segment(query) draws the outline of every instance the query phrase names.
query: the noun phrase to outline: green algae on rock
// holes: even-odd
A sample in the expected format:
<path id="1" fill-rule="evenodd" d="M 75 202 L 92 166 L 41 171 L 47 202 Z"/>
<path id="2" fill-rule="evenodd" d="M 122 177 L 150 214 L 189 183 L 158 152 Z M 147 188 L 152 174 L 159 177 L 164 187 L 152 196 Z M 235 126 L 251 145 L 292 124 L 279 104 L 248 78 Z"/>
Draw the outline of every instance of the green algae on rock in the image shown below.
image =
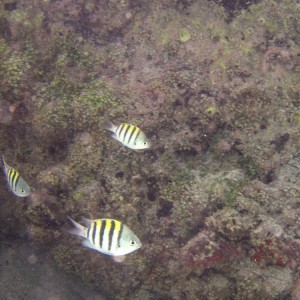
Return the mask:
<path id="1" fill-rule="evenodd" d="M 179 41 L 183 43 L 184 43 L 190 40 L 191 36 L 190 31 L 186 28 L 182 28 L 179 33 Z"/>

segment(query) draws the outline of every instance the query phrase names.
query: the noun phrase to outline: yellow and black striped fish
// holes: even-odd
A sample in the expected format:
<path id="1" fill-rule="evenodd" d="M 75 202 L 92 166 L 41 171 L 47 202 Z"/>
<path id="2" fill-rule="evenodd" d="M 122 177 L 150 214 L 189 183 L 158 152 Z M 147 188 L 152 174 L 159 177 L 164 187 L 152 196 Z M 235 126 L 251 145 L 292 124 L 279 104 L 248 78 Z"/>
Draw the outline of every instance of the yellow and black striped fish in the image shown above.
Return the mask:
<path id="1" fill-rule="evenodd" d="M 83 219 L 86 227 L 69 218 L 75 227 L 75 228 L 69 231 L 69 233 L 79 236 L 83 237 L 86 239 L 81 243 L 85 246 L 93 249 L 105 254 L 114 256 L 118 256 L 125 255 L 134 251 L 141 247 L 141 243 L 137 236 L 126 225 L 119 221 L 112 219 L 101 219 L 95 220 Z"/>
<path id="2" fill-rule="evenodd" d="M 22 176 L 20 176 L 19 172 L 13 168 L 8 165 L 5 161 L 3 154 L 2 157 L 4 170 L 9 187 L 12 192 L 16 195 L 20 197 L 25 197 L 30 195 L 30 187 L 25 181 Z"/>
<path id="3" fill-rule="evenodd" d="M 106 129 L 112 132 L 113 132 L 112 137 L 120 142 L 124 145 L 132 149 L 145 149 L 150 147 L 150 143 L 149 141 L 143 132 L 137 127 L 135 125 L 124 123 L 117 126 L 110 122 L 107 124 Z"/>

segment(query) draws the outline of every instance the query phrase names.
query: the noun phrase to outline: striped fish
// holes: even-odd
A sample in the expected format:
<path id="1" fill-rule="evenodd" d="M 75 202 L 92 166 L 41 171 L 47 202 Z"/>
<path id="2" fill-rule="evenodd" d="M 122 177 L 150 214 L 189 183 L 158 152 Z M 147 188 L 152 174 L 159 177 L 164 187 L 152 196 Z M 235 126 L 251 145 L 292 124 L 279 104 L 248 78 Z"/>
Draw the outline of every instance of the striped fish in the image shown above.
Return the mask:
<path id="1" fill-rule="evenodd" d="M 143 132 L 137 127 L 135 125 L 124 123 L 117 126 L 110 122 L 107 124 L 106 129 L 112 132 L 113 132 L 112 137 L 120 142 L 124 145 L 132 149 L 145 149 L 150 147 L 150 143 L 149 141 Z"/>
<path id="2" fill-rule="evenodd" d="M 2 154 L 3 166 L 4 170 L 9 187 L 12 192 L 16 195 L 20 197 L 25 197 L 30 195 L 30 187 L 20 175 L 18 171 L 11 167 L 6 163 L 3 155 Z"/>
<path id="3" fill-rule="evenodd" d="M 117 256 L 125 255 L 134 251 L 141 247 L 141 243 L 137 236 L 126 225 L 119 221 L 112 219 L 100 219 L 96 220 L 82 219 L 86 226 L 81 225 L 69 217 L 69 218 L 75 227 L 68 232 L 74 235 L 80 236 L 86 239 L 81 243 L 87 247 L 108 255 Z"/>

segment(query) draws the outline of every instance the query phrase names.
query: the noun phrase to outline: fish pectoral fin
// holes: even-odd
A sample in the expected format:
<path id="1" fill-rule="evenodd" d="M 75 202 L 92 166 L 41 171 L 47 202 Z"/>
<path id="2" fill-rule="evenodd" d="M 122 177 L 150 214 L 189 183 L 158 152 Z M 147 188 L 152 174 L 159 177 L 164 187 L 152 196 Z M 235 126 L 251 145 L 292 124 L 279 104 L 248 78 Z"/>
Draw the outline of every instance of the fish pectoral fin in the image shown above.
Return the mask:
<path id="1" fill-rule="evenodd" d="M 118 256 L 112 256 L 113 261 L 118 262 L 116 263 L 120 263 L 124 262 L 124 261 L 126 257 L 125 255 L 122 255 Z"/>

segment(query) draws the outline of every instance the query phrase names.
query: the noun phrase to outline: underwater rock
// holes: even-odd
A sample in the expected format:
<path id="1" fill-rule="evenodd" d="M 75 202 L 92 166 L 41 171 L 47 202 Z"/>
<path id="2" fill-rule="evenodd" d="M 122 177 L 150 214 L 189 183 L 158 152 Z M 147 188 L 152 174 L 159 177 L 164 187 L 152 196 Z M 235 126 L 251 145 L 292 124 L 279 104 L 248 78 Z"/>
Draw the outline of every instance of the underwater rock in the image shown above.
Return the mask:
<path id="1" fill-rule="evenodd" d="M 276 266 L 271 266 L 263 269 L 259 268 L 254 264 L 247 261 L 242 264 L 243 267 L 238 270 L 234 277 L 237 281 L 237 287 L 236 296 L 239 300 L 240 297 L 250 299 L 258 298 L 263 299 L 273 299 L 285 295 L 291 287 L 293 281 L 292 274 L 291 270 L 288 268 L 284 268 Z"/>
<path id="2" fill-rule="evenodd" d="M 207 276 L 204 276 L 203 281 L 203 289 L 202 287 L 203 292 L 198 294 L 199 298 L 212 299 L 219 299 L 221 294 L 222 299 L 230 299 L 231 295 L 233 294 L 233 290 L 229 279 L 222 275 L 221 274 L 215 275 L 208 274 Z"/>
<path id="3" fill-rule="evenodd" d="M 10 124 L 11 124 L 13 119 L 13 115 L 16 109 L 17 108 L 13 105 L 11 105 L 6 101 L 2 100 L 1 102 L 0 109 L 0 123 L 9 125 Z"/>
<path id="4" fill-rule="evenodd" d="M 299 52 L 299 4 L 294 1 L 197 1 L 193 0 L 115 1 L 82 1 L 78 0 L 50 1 L 6 1 L 0 5 L 0 121 L 1 151 L 10 152 L 17 165 L 24 162 L 24 173 L 28 174 L 33 190 L 32 196 L 18 203 L 2 184 L 0 244 L 5 244 L 13 238 L 24 239 L 34 242 L 64 270 L 77 275 L 95 289 L 108 292 L 110 299 L 218 299 L 222 296 L 227 299 L 259 299 L 288 298 L 299 267 L 299 146 Z M 135 229 L 143 244 L 143 249 L 119 264 L 114 263 L 110 258 L 80 246 L 80 241 L 64 236 L 65 218 L 69 216 L 94 218 L 109 217 L 118 218 Z M 132 152 L 112 141 L 101 125 L 107 120 L 129 122 L 146 129 L 153 146 L 150 152 Z M 73 294 L 47 293 L 50 286 L 39 283 L 33 288 L 40 299 L 59 297 L 63 299 L 77 299 Z M 30 270 L 44 263 L 36 251 L 30 251 L 23 257 Z M 82 299 L 102 299 L 95 291 L 95 297 L 78 293 Z M 294 282 L 293 295 L 297 295 L 298 282 Z M 8 281 L 15 284 L 13 275 Z"/>
<path id="5" fill-rule="evenodd" d="M 292 294 L 292 299 L 300 299 L 300 278 L 298 278 L 298 280 L 297 278 L 293 284 L 292 291 L 291 296 Z"/>
<path id="6" fill-rule="evenodd" d="M 224 238 L 231 240 L 236 240 L 247 239 L 250 233 L 254 226 L 253 219 L 249 216 L 243 216 L 239 214 L 235 209 L 226 208 L 218 211 L 211 216 L 208 217 L 205 221 L 206 225 L 210 228 L 215 230 L 221 234 Z"/>
<path id="7" fill-rule="evenodd" d="M 180 256 L 185 267 L 196 269 L 200 275 L 204 270 L 220 264 L 226 263 L 236 258 L 241 255 L 241 250 L 238 244 L 233 243 L 229 243 L 218 239 L 213 231 L 205 230 L 196 235 L 185 244 L 180 250 Z"/>

